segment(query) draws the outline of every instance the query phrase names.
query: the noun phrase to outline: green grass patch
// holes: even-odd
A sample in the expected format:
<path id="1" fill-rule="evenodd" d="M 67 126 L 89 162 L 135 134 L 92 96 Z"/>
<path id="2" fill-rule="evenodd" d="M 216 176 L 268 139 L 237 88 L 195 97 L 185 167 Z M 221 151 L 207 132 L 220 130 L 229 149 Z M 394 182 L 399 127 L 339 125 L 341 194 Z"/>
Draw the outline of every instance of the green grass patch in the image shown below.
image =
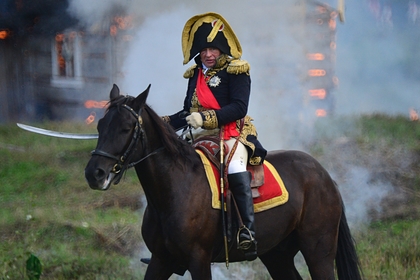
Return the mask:
<path id="1" fill-rule="evenodd" d="M 412 121 L 403 116 L 391 116 L 380 114 L 374 114 L 376 115 L 362 116 L 359 121 L 360 133 L 364 140 L 373 143 L 380 143 L 385 141 L 387 146 L 391 147 L 394 145 L 404 145 L 407 149 L 414 150 L 420 150 L 420 127 L 419 122 Z"/>
<path id="2" fill-rule="evenodd" d="M 25 264 L 32 254 L 40 260 L 43 268 L 41 279 L 137 279 L 142 277 L 142 272 L 133 266 L 133 257 L 141 241 L 140 226 L 142 218 L 137 209 L 141 207 L 140 200 L 142 190 L 134 171 L 129 170 L 119 186 L 113 186 L 109 192 L 92 191 L 84 180 L 84 168 L 90 157 L 90 151 L 95 148 L 96 142 L 91 140 L 82 141 L 54 138 L 26 132 L 13 125 L 0 126 L 0 179 L 1 183 L 0 194 L 0 203 L 2 207 L 0 214 L 0 279 L 29 279 Z M 69 123 L 43 123 L 36 126 L 54 130 L 82 133 L 96 133 L 89 127 Z"/>
<path id="3" fill-rule="evenodd" d="M 366 232 L 357 237 L 358 243 L 358 251 L 361 258 L 361 263 L 365 273 L 366 279 L 420 279 L 420 272 L 418 268 L 420 261 L 420 220 L 401 220 L 403 221 L 381 222 L 376 222 L 371 225 Z"/>

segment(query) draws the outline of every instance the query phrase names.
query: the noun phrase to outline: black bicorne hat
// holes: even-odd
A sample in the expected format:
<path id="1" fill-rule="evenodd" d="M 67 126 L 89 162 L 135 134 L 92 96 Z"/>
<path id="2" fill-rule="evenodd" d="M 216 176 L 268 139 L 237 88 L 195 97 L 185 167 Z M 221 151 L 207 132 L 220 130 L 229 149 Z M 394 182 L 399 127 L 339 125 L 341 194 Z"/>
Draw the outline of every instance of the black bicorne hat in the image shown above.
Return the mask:
<path id="1" fill-rule="evenodd" d="M 212 47 L 218 48 L 224 53 L 234 58 L 238 59 L 241 57 L 242 51 L 240 43 L 228 22 L 220 15 L 216 13 L 211 12 L 209 13 L 197 15 L 188 20 L 184 27 L 182 35 L 182 47 L 184 58 L 183 64 L 186 64 L 199 53 L 202 49 Z"/>

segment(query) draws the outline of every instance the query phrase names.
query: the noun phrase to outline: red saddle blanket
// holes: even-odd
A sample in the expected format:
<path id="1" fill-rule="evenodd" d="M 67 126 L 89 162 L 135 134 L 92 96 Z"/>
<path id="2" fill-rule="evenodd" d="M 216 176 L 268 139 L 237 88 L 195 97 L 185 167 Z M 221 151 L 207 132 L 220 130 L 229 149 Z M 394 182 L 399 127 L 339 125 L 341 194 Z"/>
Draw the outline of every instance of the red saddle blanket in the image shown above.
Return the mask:
<path id="1" fill-rule="evenodd" d="M 254 211 L 255 213 L 264 211 L 283 204 L 287 202 L 289 195 L 280 176 L 276 170 L 266 159 L 264 162 L 264 174 L 265 178 L 264 183 L 258 190 L 261 196 L 253 199 L 254 203 Z M 204 166 L 205 171 L 208 179 L 212 194 L 212 207 L 215 209 L 221 209 L 220 192 L 220 173 L 216 166 L 209 161 L 202 151 L 196 149 L 196 152 L 199 154 Z"/>

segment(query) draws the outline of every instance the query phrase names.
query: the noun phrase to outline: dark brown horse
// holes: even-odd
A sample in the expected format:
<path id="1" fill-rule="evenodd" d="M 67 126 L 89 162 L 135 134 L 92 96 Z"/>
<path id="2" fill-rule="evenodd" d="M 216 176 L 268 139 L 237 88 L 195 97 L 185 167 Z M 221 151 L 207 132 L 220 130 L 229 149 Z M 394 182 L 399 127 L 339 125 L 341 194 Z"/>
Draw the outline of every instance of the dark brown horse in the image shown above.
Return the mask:
<path id="1" fill-rule="evenodd" d="M 119 95 L 119 89 L 115 84 L 110 94 L 111 99 L 108 110 L 98 124 L 99 140 L 85 171 L 85 175 L 90 187 L 99 190 L 107 190 L 111 183 L 117 184 L 127 168 L 134 166 L 146 196 L 148 204 L 144 214 L 142 229 L 144 240 L 152 254 L 144 279 L 167 279 L 174 273 L 189 271 L 193 280 L 211 279 L 211 263 L 219 260 L 214 258 L 223 250 L 222 218 L 221 211 L 211 208 L 211 193 L 202 162 L 192 146 L 178 136 L 175 131 L 158 116 L 146 103 L 150 86 L 136 98 Z M 294 256 L 300 251 L 303 255 L 310 272 L 312 279 L 335 279 L 335 272 L 339 279 L 361 280 L 361 271 L 353 242 L 346 219 L 342 199 L 334 182 L 326 170 L 311 155 L 298 151 L 271 151 L 266 158 L 277 170 L 281 176 L 289 192 L 289 201 L 282 205 L 256 214 L 256 232 L 258 243 L 258 256 L 265 265 L 273 279 L 302 279 L 294 265 Z M 243 256 L 233 245 L 229 252 L 229 261 L 234 262 L 245 260 Z"/>

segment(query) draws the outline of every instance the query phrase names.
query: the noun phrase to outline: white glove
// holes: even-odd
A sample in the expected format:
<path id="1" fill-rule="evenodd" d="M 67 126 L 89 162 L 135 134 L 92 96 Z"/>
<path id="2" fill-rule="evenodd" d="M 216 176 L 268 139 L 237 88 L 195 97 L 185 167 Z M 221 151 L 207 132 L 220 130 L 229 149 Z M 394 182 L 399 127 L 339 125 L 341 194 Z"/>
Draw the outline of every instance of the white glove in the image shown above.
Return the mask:
<path id="1" fill-rule="evenodd" d="M 187 116 L 186 119 L 187 123 L 193 127 L 195 130 L 203 125 L 203 120 L 201 114 L 197 112 L 194 112 L 190 114 L 192 115 Z"/>

